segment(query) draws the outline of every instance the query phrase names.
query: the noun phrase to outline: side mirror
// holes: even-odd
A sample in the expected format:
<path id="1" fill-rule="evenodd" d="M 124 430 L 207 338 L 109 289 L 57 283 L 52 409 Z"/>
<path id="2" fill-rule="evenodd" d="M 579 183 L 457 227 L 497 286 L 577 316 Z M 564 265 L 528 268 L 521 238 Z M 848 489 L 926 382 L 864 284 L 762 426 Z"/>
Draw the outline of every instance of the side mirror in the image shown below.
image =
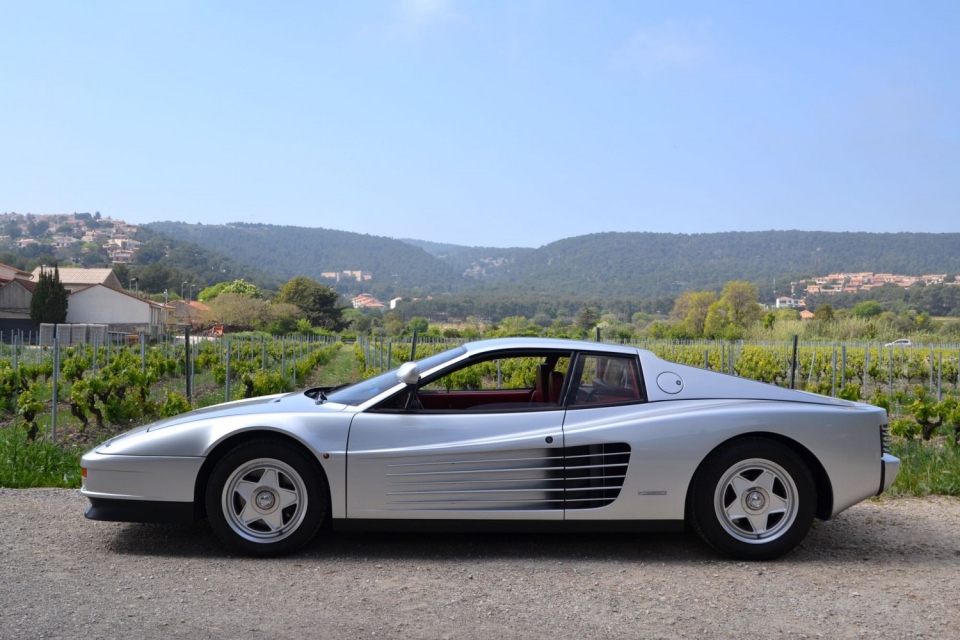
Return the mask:
<path id="1" fill-rule="evenodd" d="M 416 362 L 408 362 L 401 365 L 397 371 L 396 377 L 398 381 L 408 385 L 414 385 L 419 381 L 420 377 L 419 368 Z"/>

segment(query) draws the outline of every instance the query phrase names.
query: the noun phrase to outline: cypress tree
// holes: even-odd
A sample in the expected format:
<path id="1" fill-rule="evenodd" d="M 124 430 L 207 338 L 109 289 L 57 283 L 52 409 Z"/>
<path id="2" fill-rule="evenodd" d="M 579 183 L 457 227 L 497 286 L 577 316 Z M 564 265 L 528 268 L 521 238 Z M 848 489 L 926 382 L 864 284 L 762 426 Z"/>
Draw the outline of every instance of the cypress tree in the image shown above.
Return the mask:
<path id="1" fill-rule="evenodd" d="M 31 318 L 37 326 L 43 323 L 52 323 L 57 324 L 64 323 L 66 318 L 68 303 L 66 291 L 60 280 L 58 267 L 55 266 L 54 272 L 50 273 L 41 268 L 39 278 L 31 300 Z"/>

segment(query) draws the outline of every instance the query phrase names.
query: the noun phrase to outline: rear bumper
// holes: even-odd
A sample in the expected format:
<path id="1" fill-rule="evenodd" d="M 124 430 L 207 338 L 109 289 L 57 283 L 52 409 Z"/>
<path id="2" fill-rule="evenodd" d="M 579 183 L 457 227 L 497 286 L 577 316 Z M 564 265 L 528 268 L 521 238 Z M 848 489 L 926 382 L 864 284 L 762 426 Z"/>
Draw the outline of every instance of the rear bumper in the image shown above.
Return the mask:
<path id="1" fill-rule="evenodd" d="M 880 487 L 877 495 L 884 493 L 893 483 L 899 471 L 901 463 L 900 459 L 890 454 L 883 454 L 881 461 L 881 478 Z"/>

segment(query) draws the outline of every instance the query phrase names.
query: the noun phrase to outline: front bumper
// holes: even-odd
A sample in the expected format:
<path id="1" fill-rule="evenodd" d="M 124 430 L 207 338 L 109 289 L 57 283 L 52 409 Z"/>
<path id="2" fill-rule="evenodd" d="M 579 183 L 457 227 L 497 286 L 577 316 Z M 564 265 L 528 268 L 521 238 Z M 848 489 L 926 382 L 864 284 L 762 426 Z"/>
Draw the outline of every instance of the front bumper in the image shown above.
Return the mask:
<path id="1" fill-rule="evenodd" d="M 884 493 L 893 483 L 899 471 L 901 463 L 900 459 L 890 454 L 883 454 L 881 461 L 881 478 L 880 487 L 877 495 Z"/>
<path id="2" fill-rule="evenodd" d="M 90 497 L 90 503 L 84 514 L 87 519 L 120 522 L 185 524 L 194 523 L 197 519 L 194 502 L 173 502 L 123 499 L 109 499 Z"/>
<path id="3" fill-rule="evenodd" d="M 81 493 L 91 499 L 117 501 L 121 500 L 184 503 L 193 503 L 196 479 L 205 458 L 195 457 L 107 455 L 90 451 L 81 458 L 81 467 L 87 471 L 82 481 Z"/>

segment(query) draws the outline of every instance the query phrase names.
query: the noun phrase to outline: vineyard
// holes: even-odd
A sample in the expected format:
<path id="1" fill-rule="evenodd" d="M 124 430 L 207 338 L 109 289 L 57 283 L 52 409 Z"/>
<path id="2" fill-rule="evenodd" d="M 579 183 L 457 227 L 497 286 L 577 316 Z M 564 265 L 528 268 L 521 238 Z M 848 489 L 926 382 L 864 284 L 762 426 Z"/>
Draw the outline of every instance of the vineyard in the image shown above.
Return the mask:
<path id="1" fill-rule="evenodd" d="M 349 382 L 396 367 L 406 361 L 431 355 L 462 343 L 460 339 L 429 337 L 406 339 L 360 339 L 349 349 L 335 338 L 316 336 L 270 337 L 259 333 L 214 339 L 172 340 L 153 344 L 78 345 L 65 348 L 0 344 L 0 475 L 0 486 L 75 486 L 80 482 L 75 462 L 81 450 L 133 426 L 224 401 L 290 391 L 316 384 L 319 375 L 334 358 L 351 360 L 351 366 L 326 384 Z M 715 370 L 776 385 L 798 389 L 883 406 L 888 411 L 900 456 L 927 460 L 927 469 L 911 481 L 908 463 L 893 490 L 960 494 L 960 393 L 957 388 L 960 351 L 956 345 L 889 347 L 876 344 L 799 344 L 794 368 L 792 344 L 652 341 L 635 343 L 669 361 Z M 517 380 L 533 380 L 533 361 L 529 370 L 507 372 Z"/>
<path id="2" fill-rule="evenodd" d="M 78 468 L 67 477 L 46 473 L 42 467 L 57 464 L 61 453 L 69 449 L 69 455 L 133 426 L 221 402 L 289 391 L 308 385 L 316 372 L 340 351 L 341 342 L 325 337 L 293 337 L 276 339 L 260 335 L 207 340 L 164 342 L 155 345 L 137 344 L 78 345 L 65 348 L 12 345 L 0 346 L 0 422 L 0 447 L 7 447 L 6 455 L 0 459 L 0 486 L 27 486 L 36 483 L 36 478 L 50 478 L 41 484 L 79 484 Z M 8 461 L 38 449 L 43 450 L 39 460 L 31 464 L 13 464 Z"/>

